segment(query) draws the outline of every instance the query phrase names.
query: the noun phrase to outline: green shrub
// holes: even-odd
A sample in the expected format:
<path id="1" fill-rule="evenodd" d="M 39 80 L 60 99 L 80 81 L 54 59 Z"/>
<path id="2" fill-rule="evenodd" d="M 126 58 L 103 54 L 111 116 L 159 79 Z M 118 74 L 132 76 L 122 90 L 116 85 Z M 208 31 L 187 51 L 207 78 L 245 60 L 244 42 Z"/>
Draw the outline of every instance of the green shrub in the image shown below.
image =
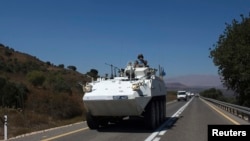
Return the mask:
<path id="1" fill-rule="evenodd" d="M 28 73 L 27 76 L 28 81 L 34 86 L 42 86 L 46 78 L 44 74 L 42 73 L 44 72 L 38 71 L 32 71 Z"/>
<path id="2" fill-rule="evenodd" d="M 0 78 L 0 97 L 1 101 L 0 102 L 0 106 L 4 107 L 19 108 L 24 108 L 24 104 L 27 98 L 28 91 L 27 87 L 23 84 L 13 83 L 14 82 L 9 82 L 4 78 Z"/>
<path id="3" fill-rule="evenodd" d="M 60 68 L 64 68 L 64 64 L 59 64 L 58 67 Z"/>

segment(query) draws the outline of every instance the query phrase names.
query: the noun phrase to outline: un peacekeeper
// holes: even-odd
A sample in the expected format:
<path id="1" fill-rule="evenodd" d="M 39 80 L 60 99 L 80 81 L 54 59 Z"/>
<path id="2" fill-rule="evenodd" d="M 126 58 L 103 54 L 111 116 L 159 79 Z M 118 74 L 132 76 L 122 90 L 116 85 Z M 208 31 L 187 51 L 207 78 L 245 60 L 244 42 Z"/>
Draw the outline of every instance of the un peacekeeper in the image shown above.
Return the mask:
<path id="1" fill-rule="evenodd" d="M 143 54 L 139 54 L 137 58 L 138 60 L 135 61 L 135 63 L 134 67 L 148 67 L 147 62 L 147 60 L 144 60 L 144 58 Z"/>

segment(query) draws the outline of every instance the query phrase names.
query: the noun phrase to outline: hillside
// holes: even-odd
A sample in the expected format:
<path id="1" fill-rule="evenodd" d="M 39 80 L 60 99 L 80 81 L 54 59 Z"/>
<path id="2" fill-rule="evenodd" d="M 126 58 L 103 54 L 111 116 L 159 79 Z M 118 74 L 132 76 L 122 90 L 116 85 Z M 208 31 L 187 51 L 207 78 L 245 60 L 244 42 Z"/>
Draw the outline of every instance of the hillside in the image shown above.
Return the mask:
<path id="1" fill-rule="evenodd" d="M 0 43 L 0 107 L 1 105 L 0 112 L 1 119 L 4 115 L 8 116 L 9 125 L 8 132 L 10 137 L 35 130 L 57 126 L 63 122 L 74 119 L 82 120 L 82 116 L 84 112 L 84 106 L 82 100 L 83 93 L 81 88 L 78 84 L 79 80 L 83 83 L 90 81 L 88 77 L 76 71 L 74 67 L 70 66 L 66 69 L 63 64 L 56 66 L 49 62 L 44 62 L 35 57 L 28 54 L 22 53 Z M 3 133 L 3 129 L 1 125 L 0 133 Z M 0 135 L 0 139 L 4 136 Z"/>
<path id="2" fill-rule="evenodd" d="M 220 76 L 214 75 L 186 75 L 184 76 L 180 76 L 176 77 L 166 78 L 166 82 L 169 83 L 181 83 L 181 84 L 186 86 L 189 87 L 210 87 L 223 88 L 222 85 L 222 83 L 219 77 Z"/>
<path id="3" fill-rule="evenodd" d="M 178 82 L 173 82 L 171 83 L 167 82 L 166 85 L 169 91 L 173 91 L 174 90 L 175 91 L 183 89 L 187 89 L 188 87 L 187 86 L 182 84 Z"/>
<path id="4" fill-rule="evenodd" d="M 166 83 L 166 85 L 169 91 L 185 90 L 193 92 L 201 92 L 208 89 L 213 88 L 219 89 L 223 94 L 226 97 L 234 97 L 235 95 L 235 94 L 232 90 L 228 90 L 227 88 L 223 86 L 219 76 L 211 75 L 187 75 L 185 76 L 180 76 L 176 77 L 168 78 L 165 79 Z"/>

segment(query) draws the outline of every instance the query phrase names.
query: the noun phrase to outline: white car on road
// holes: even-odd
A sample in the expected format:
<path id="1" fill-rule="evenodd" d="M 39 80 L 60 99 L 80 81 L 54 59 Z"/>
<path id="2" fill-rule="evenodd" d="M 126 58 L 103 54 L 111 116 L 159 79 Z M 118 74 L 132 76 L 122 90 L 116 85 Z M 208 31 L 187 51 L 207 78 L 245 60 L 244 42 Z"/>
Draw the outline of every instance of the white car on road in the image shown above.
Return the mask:
<path id="1" fill-rule="evenodd" d="M 183 90 L 179 90 L 178 92 L 177 90 L 177 100 L 180 101 L 182 100 L 187 101 L 187 92 Z"/>

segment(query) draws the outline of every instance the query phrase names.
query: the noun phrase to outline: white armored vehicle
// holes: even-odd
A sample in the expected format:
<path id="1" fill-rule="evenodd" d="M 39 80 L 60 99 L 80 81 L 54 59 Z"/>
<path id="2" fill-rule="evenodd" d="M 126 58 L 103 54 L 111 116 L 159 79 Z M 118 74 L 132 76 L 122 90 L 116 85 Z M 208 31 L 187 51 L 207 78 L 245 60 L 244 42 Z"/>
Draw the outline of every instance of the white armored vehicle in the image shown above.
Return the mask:
<path id="1" fill-rule="evenodd" d="M 96 129 L 102 126 L 104 126 L 115 121 L 120 120 L 126 117 L 139 117 L 145 120 L 145 125 L 150 129 L 154 129 L 164 121 L 166 113 L 166 96 L 167 92 L 166 87 L 161 74 L 163 71 L 159 66 L 159 75 L 155 75 L 157 70 L 152 68 L 146 67 L 134 67 L 133 63 L 129 63 L 123 71 L 120 71 L 120 75 L 116 77 L 116 76 L 110 79 L 100 78 L 85 85 L 82 85 L 84 93 L 83 100 L 85 107 L 87 111 L 86 116 L 87 124 L 90 129 Z"/>

